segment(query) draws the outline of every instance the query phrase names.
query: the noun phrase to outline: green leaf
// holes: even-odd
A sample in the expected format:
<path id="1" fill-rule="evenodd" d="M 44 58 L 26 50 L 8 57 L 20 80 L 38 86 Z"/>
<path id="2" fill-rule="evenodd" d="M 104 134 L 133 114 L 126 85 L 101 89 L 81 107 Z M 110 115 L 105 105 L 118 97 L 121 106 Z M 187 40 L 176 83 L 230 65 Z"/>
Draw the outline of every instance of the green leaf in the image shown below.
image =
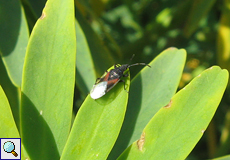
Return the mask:
<path id="1" fill-rule="evenodd" d="M 68 159 L 106 159 L 114 144 L 116 140 L 120 130 L 125 114 L 128 98 L 129 81 L 129 77 L 127 77 L 125 87 L 127 91 L 124 90 L 124 83 L 118 83 L 114 88 L 101 98 L 94 100 L 88 95 L 81 107 L 75 119 L 71 132 L 64 150 L 61 159 L 65 160 Z"/>
<path id="2" fill-rule="evenodd" d="M 1 118 L 0 125 L 0 131 L 1 129 L 0 136 L 2 138 L 18 138 L 20 137 L 15 123 L 14 120 L 9 103 L 5 94 L 1 86 L 0 87 L 0 111 L 1 109 L 0 116 L 0 120 Z"/>
<path id="3" fill-rule="evenodd" d="M 46 5 L 40 18 L 35 25 L 30 38 L 27 51 L 23 73 L 21 111 L 21 129 L 22 141 L 31 159 L 59 159 L 61 153 L 66 142 L 69 132 L 71 123 L 73 98 L 75 77 L 76 41 L 74 19 L 74 4 L 73 0 L 49 0 Z"/>
<path id="4" fill-rule="evenodd" d="M 92 29 L 91 27 L 84 18 L 79 11 L 77 7 L 75 11 L 76 12 L 75 16 L 82 30 L 87 41 L 88 47 L 90 51 L 92 58 L 94 66 L 94 70 L 96 70 L 96 74 L 98 77 L 103 74 L 108 67 L 113 65 L 114 64 L 115 64 L 114 60 L 111 55 L 108 49 L 103 44 L 103 42 L 99 37 Z M 86 63 L 80 68 L 78 68 L 78 71 L 83 70 L 81 69 L 87 65 Z M 77 64 L 81 62 L 78 61 L 82 61 L 81 59 L 77 59 Z M 77 66 L 81 67 L 78 65 L 77 65 Z M 87 73 L 88 72 L 84 73 L 87 74 Z"/>
<path id="5" fill-rule="evenodd" d="M 194 33 L 197 28 L 199 24 L 201 19 L 205 16 L 214 4 L 214 2 L 217 0 L 194 0 L 192 6 L 188 15 L 186 25 L 185 23 L 184 34 L 187 37 L 189 37 Z"/>
<path id="6" fill-rule="evenodd" d="M 6 0 L 8 1 L 0 1 L 0 41 L 1 41 L 0 45 L 1 55 L 4 63 L 6 67 L 8 73 L 11 80 L 15 86 L 20 87 L 21 85 L 22 77 L 22 73 L 26 48 L 28 41 L 29 36 L 27 24 L 24 13 L 24 11 L 21 6 L 20 1 L 10 0 Z"/>
<path id="7" fill-rule="evenodd" d="M 76 27 L 76 34 L 77 44 L 81 47 L 77 47 L 76 64 L 76 84 L 82 93 L 86 96 L 89 92 L 91 88 L 95 82 L 96 77 L 96 73 L 95 71 L 93 62 L 90 50 L 87 40 L 84 33 L 79 24 L 77 20 L 75 25 Z"/>
<path id="8" fill-rule="evenodd" d="M 175 93 L 180 80 L 185 62 L 186 55 L 186 51 L 182 49 L 179 50 L 175 48 L 170 48 L 164 51 L 149 64 L 152 68 L 147 68 L 146 70 L 142 71 L 137 75 L 134 78 L 131 83 L 130 94 L 129 101 L 125 118 L 119 137 L 109 157 L 109 158 L 114 159 L 118 157 L 124 150 L 126 148 L 140 137 L 143 130 L 146 125 L 159 109 L 163 106 L 167 104 Z"/>
<path id="9" fill-rule="evenodd" d="M 1 109 L 0 116 L 0 120 L 1 118 L 0 125 L 0 131 L 1 129 L 0 136 L 2 138 L 20 138 L 18 130 L 14 121 L 14 120 L 9 103 L 5 94 L 1 86 L 0 87 L 0 111 Z M 21 158 L 24 159 L 29 158 L 22 144 L 21 152 L 22 150 L 21 155 L 22 153 Z"/>
<path id="10" fill-rule="evenodd" d="M 220 102 L 226 87 L 228 79 L 228 70 L 221 70 L 219 67 L 215 66 L 205 71 L 199 76 L 194 79 L 191 83 L 181 90 L 174 96 L 169 104 L 161 109 L 157 113 L 151 120 L 145 128 L 140 139 L 132 144 L 129 148 L 128 147 L 118 159 L 166 159 L 170 156 L 170 159 L 185 159 L 194 147 L 201 137 L 206 129 L 214 114 Z"/>
<path id="11" fill-rule="evenodd" d="M 18 129 L 20 128 L 19 119 L 19 93 L 18 88 L 15 87 L 12 83 L 12 82 L 9 77 L 6 71 L 6 69 L 3 63 L 2 59 L 0 59 L 0 74 L 1 72 L 0 84 L 2 87 L 9 101 L 10 105 L 13 115 L 16 125 Z"/>

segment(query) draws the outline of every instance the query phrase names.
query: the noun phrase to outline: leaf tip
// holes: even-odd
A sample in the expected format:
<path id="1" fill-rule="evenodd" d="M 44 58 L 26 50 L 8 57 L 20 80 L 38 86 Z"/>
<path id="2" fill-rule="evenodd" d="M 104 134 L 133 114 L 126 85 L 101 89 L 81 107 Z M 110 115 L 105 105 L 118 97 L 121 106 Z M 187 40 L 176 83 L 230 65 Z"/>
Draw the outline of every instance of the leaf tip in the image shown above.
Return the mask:
<path id="1" fill-rule="evenodd" d="M 143 146 L 145 141 L 145 132 L 143 132 L 140 138 L 137 142 L 138 149 L 141 151 L 143 150 Z"/>

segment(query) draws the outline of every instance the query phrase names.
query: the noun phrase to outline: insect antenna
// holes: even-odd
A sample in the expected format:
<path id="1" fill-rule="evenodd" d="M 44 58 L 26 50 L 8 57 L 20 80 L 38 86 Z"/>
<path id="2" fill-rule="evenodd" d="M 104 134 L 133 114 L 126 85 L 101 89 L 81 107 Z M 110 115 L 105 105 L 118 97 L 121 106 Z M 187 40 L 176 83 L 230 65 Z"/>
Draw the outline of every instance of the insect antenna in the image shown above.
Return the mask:
<path id="1" fill-rule="evenodd" d="M 132 66 L 140 65 L 144 65 L 150 67 L 151 69 L 151 66 L 145 63 L 137 63 L 129 65 L 128 64 L 128 68 Z M 133 54 L 130 60 L 130 62 L 131 62 L 135 55 L 136 54 Z M 130 64 L 130 63 L 129 62 L 129 64 Z"/>
<path id="2" fill-rule="evenodd" d="M 129 65 L 128 68 L 132 66 L 141 65 L 143 65 L 147 66 L 151 68 L 151 66 L 145 63 L 134 63 L 136 64 Z"/>

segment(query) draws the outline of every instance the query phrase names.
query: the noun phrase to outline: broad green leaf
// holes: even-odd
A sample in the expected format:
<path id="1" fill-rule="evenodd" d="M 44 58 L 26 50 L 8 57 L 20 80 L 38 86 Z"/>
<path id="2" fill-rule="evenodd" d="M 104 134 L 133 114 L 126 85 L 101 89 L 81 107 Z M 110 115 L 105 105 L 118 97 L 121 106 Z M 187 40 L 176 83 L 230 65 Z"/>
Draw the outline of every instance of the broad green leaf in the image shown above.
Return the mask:
<path id="1" fill-rule="evenodd" d="M 126 82 L 125 87 L 127 91 L 124 90 L 124 83 L 119 83 L 111 90 L 102 97 L 98 99 L 94 100 L 88 95 L 77 114 L 69 137 L 61 158 L 62 160 L 71 159 L 106 159 L 114 144 L 116 140 L 120 130 L 125 114 L 128 98 L 129 81 L 129 77 L 125 78 Z"/>
<path id="2" fill-rule="evenodd" d="M 229 66 L 230 60 L 230 45 L 229 47 L 230 39 L 230 18 L 229 20 L 230 12 L 230 1 L 226 0 L 224 1 L 225 3 L 224 8 L 222 11 L 219 27 L 217 39 L 217 47 L 218 63 L 221 67 L 226 68 L 229 70 L 230 68 L 230 64 Z"/>
<path id="3" fill-rule="evenodd" d="M 191 8 L 189 12 L 186 24 L 185 23 L 184 34 L 185 36 L 190 37 L 194 32 L 197 28 L 201 19 L 205 16 L 214 4 L 214 2 L 217 0 L 194 0 Z"/>
<path id="4" fill-rule="evenodd" d="M 179 50 L 175 48 L 170 48 L 164 51 L 149 64 L 152 67 L 140 72 L 140 74 L 136 75 L 132 81 L 131 84 L 129 101 L 125 118 L 121 131 L 114 147 L 109 157 L 109 158 L 114 159 L 118 157 L 124 150 L 126 148 L 140 137 L 143 130 L 146 125 L 155 114 L 162 106 L 167 105 L 171 98 L 175 93 L 180 80 L 184 65 L 186 56 L 185 50 L 181 49 Z"/>
<path id="5" fill-rule="evenodd" d="M 29 36 L 27 24 L 25 17 L 23 8 L 21 6 L 20 1 L 10 0 L 6 0 L 8 1 L 0 1 L 0 42 L 1 40 L 0 46 L 0 50 L 3 61 L 6 67 L 8 73 L 11 80 L 15 86 L 19 87 L 21 86 L 22 74 L 23 67 L 25 54 Z"/>
<path id="6" fill-rule="evenodd" d="M 11 110 L 9 103 L 5 94 L 1 86 L 0 87 L 0 111 L 1 109 L 0 116 L 0 120 L 1 118 L 0 125 L 0 137 L 3 138 L 20 138 L 19 133 L 16 126 Z"/>
<path id="7" fill-rule="evenodd" d="M 87 41 L 88 47 L 90 51 L 92 59 L 91 62 L 93 59 L 94 69 L 95 71 L 96 69 L 96 74 L 98 77 L 102 75 L 108 67 L 114 64 L 116 64 L 115 63 L 108 49 L 103 44 L 103 42 L 99 37 L 92 29 L 90 25 L 88 24 L 79 11 L 77 7 L 75 11 L 76 12 L 75 16 L 82 30 Z M 78 71 L 82 70 L 82 68 L 88 65 L 87 63 L 79 68 L 78 67 Z M 77 64 L 81 62 L 78 61 L 82 61 L 81 59 L 77 59 Z M 78 64 L 77 66 L 80 67 Z M 88 72 L 84 73 L 87 74 L 87 73 Z M 93 78 L 92 76 L 91 78 Z M 82 65 L 82 62 L 81 63 Z"/>
<path id="8" fill-rule="evenodd" d="M 18 88 L 15 87 L 12 83 L 12 82 L 9 77 L 6 71 L 6 69 L 3 63 L 2 59 L 0 59 L 0 71 L 1 75 L 0 80 L 0 84 L 2 87 L 6 95 L 9 102 L 14 119 L 15 122 L 18 129 L 18 131 L 20 127 L 19 120 L 19 93 Z"/>
<path id="9" fill-rule="evenodd" d="M 89 92 L 94 83 L 95 83 L 96 75 L 94 68 L 94 66 L 90 50 L 87 40 L 84 33 L 79 24 L 77 20 L 75 24 L 76 28 L 76 34 L 77 44 L 81 47 L 77 47 L 76 64 L 76 84 L 82 93 L 86 96 Z"/>
<path id="10" fill-rule="evenodd" d="M 42 15 L 34 27 L 29 41 L 23 73 L 22 90 L 21 113 L 21 129 L 22 141 L 31 159 L 59 159 L 61 153 L 66 142 L 69 133 L 71 122 L 75 75 L 76 45 L 74 15 L 74 4 L 73 0 L 48 0 L 43 11 Z"/>
<path id="11" fill-rule="evenodd" d="M 170 103 L 157 112 L 157 114 L 155 115 L 144 129 L 140 139 L 132 144 L 129 148 L 126 149 L 123 153 L 118 159 L 168 159 L 170 156 L 170 159 L 185 159 L 194 147 L 201 137 L 206 129 L 214 114 L 220 102 L 226 87 L 228 79 L 228 70 L 221 70 L 219 67 L 215 66 L 205 71 L 199 76 L 194 79 L 191 83 L 181 90 L 173 97 Z"/>
<path id="12" fill-rule="evenodd" d="M 0 120 L 1 118 L 0 125 L 0 137 L 3 138 L 20 138 L 18 130 L 14 121 L 14 120 L 9 103 L 5 94 L 1 86 L 0 87 L 0 111 L 1 109 L 0 116 Z M 22 150 L 21 155 L 22 153 L 21 158 L 24 159 L 29 158 L 25 151 L 25 150 L 22 144 L 21 152 Z"/>

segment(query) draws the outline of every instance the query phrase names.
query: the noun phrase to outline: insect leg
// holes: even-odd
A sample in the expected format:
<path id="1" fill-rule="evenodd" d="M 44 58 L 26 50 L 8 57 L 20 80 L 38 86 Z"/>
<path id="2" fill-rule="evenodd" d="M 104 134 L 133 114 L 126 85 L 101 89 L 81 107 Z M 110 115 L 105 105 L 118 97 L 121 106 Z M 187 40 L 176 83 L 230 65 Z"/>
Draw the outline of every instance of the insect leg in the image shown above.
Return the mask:
<path id="1" fill-rule="evenodd" d="M 124 84 L 124 90 L 128 93 L 130 93 L 126 90 L 125 85 L 125 80 L 121 80 L 118 82 L 123 82 Z"/>

